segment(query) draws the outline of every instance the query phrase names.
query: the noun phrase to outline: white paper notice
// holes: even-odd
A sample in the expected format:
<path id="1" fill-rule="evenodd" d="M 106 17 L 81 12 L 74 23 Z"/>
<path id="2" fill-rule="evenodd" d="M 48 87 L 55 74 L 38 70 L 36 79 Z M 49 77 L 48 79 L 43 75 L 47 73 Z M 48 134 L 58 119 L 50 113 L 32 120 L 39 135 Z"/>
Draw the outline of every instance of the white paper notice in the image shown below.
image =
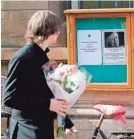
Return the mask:
<path id="1" fill-rule="evenodd" d="M 119 47 L 121 48 L 104 48 L 103 60 L 103 64 L 108 64 L 117 65 L 120 64 L 118 65 L 122 64 L 126 64 L 126 51 L 124 47 Z"/>
<path id="2" fill-rule="evenodd" d="M 78 64 L 81 65 L 101 65 L 102 63 L 102 56 L 101 39 L 101 31 L 99 30 L 78 30 L 77 33 L 77 37 L 78 53 Z"/>
<path id="3" fill-rule="evenodd" d="M 103 30 L 102 33 L 102 37 L 103 59 L 103 64 L 108 65 L 108 64 L 111 65 L 115 65 L 126 64 L 126 39 L 125 30 L 121 29 L 115 30 Z"/>

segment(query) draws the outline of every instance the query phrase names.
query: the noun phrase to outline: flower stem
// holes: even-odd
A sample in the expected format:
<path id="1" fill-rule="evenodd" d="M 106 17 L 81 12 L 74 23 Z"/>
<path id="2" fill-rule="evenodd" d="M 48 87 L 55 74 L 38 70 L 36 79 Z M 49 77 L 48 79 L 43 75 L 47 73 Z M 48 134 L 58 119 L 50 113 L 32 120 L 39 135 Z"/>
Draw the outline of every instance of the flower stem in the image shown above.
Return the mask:
<path id="1" fill-rule="evenodd" d="M 61 137 L 63 135 L 64 129 L 63 130 L 64 127 L 63 126 L 59 126 L 57 129 L 57 137 Z"/>

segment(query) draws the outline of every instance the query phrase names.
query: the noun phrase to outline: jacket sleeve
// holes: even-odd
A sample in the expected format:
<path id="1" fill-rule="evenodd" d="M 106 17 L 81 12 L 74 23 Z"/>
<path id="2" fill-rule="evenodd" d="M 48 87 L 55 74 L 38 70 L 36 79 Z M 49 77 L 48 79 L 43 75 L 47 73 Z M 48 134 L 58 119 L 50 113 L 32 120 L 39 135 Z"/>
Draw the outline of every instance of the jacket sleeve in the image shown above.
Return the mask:
<path id="1" fill-rule="evenodd" d="M 66 115 L 65 122 L 65 129 L 68 128 L 69 129 L 73 127 L 75 125 L 73 123 L 68 116 L 69 115 Z"/>
<path id="2" fill-rule="evenodd" d="M 30 90 L 31 92 L 29 85 L 32 80 L 32 76 L 34 75 L 30 75 L 30 65 L 27 64 L 27 61 L 20 58 L 14 58 L 10 61 L 9 65 L 7 79 L 5 86 L 4 91 L 3 101 L 5 105 L 14 109 L 20 110 L 28 108 L 30 109 L 32 108 L 36 109 L 37 108 L 41 108 L 44 110 L 49 110 L 50 104 L 50 98 L 38 97 L 37 96 L 35 97 L 32 95 L 30 95 Z"/>

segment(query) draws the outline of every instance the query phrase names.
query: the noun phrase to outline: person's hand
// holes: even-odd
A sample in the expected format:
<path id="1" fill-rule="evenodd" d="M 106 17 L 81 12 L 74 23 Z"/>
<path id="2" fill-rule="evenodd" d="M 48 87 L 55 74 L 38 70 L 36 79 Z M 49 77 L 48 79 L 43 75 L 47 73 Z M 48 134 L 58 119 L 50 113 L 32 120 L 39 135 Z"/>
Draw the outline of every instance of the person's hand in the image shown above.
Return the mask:
<path id="1" fill-rule="evenodd" d="M 78 131 L 74 125 L 72 128 L 68 129 L 65 130 L 65 134 L 68 135 L 72 135 L 74 133 L 78 132 Z"/>
<path id="2" fill-rule="evenodd" d="M 65 114 L 67 111 L 68 107 L 68 103 L 67 102 L 63 100 L 51 99 L 50 102 L 50 108 L 48 108 L 52 111 L 53 111 L 62 116 L 65 116 Z"/>

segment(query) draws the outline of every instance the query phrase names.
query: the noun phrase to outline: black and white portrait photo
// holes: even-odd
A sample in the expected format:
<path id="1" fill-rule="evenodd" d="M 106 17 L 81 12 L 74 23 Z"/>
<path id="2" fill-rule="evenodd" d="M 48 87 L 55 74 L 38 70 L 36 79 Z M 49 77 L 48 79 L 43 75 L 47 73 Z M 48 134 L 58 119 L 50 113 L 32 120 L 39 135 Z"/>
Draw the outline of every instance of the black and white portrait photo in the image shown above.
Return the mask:
<path id="1" fill-rule="evenodd" d="M 125 32 L 123 31 L 118 31 L 114 30 L 116 31 L 104 31 L 103 37 L 104 35 L 104 39 L 105 43 L 104 41 L 104 47 L 107 48 L 112 48 L 125 47 Z"/>

